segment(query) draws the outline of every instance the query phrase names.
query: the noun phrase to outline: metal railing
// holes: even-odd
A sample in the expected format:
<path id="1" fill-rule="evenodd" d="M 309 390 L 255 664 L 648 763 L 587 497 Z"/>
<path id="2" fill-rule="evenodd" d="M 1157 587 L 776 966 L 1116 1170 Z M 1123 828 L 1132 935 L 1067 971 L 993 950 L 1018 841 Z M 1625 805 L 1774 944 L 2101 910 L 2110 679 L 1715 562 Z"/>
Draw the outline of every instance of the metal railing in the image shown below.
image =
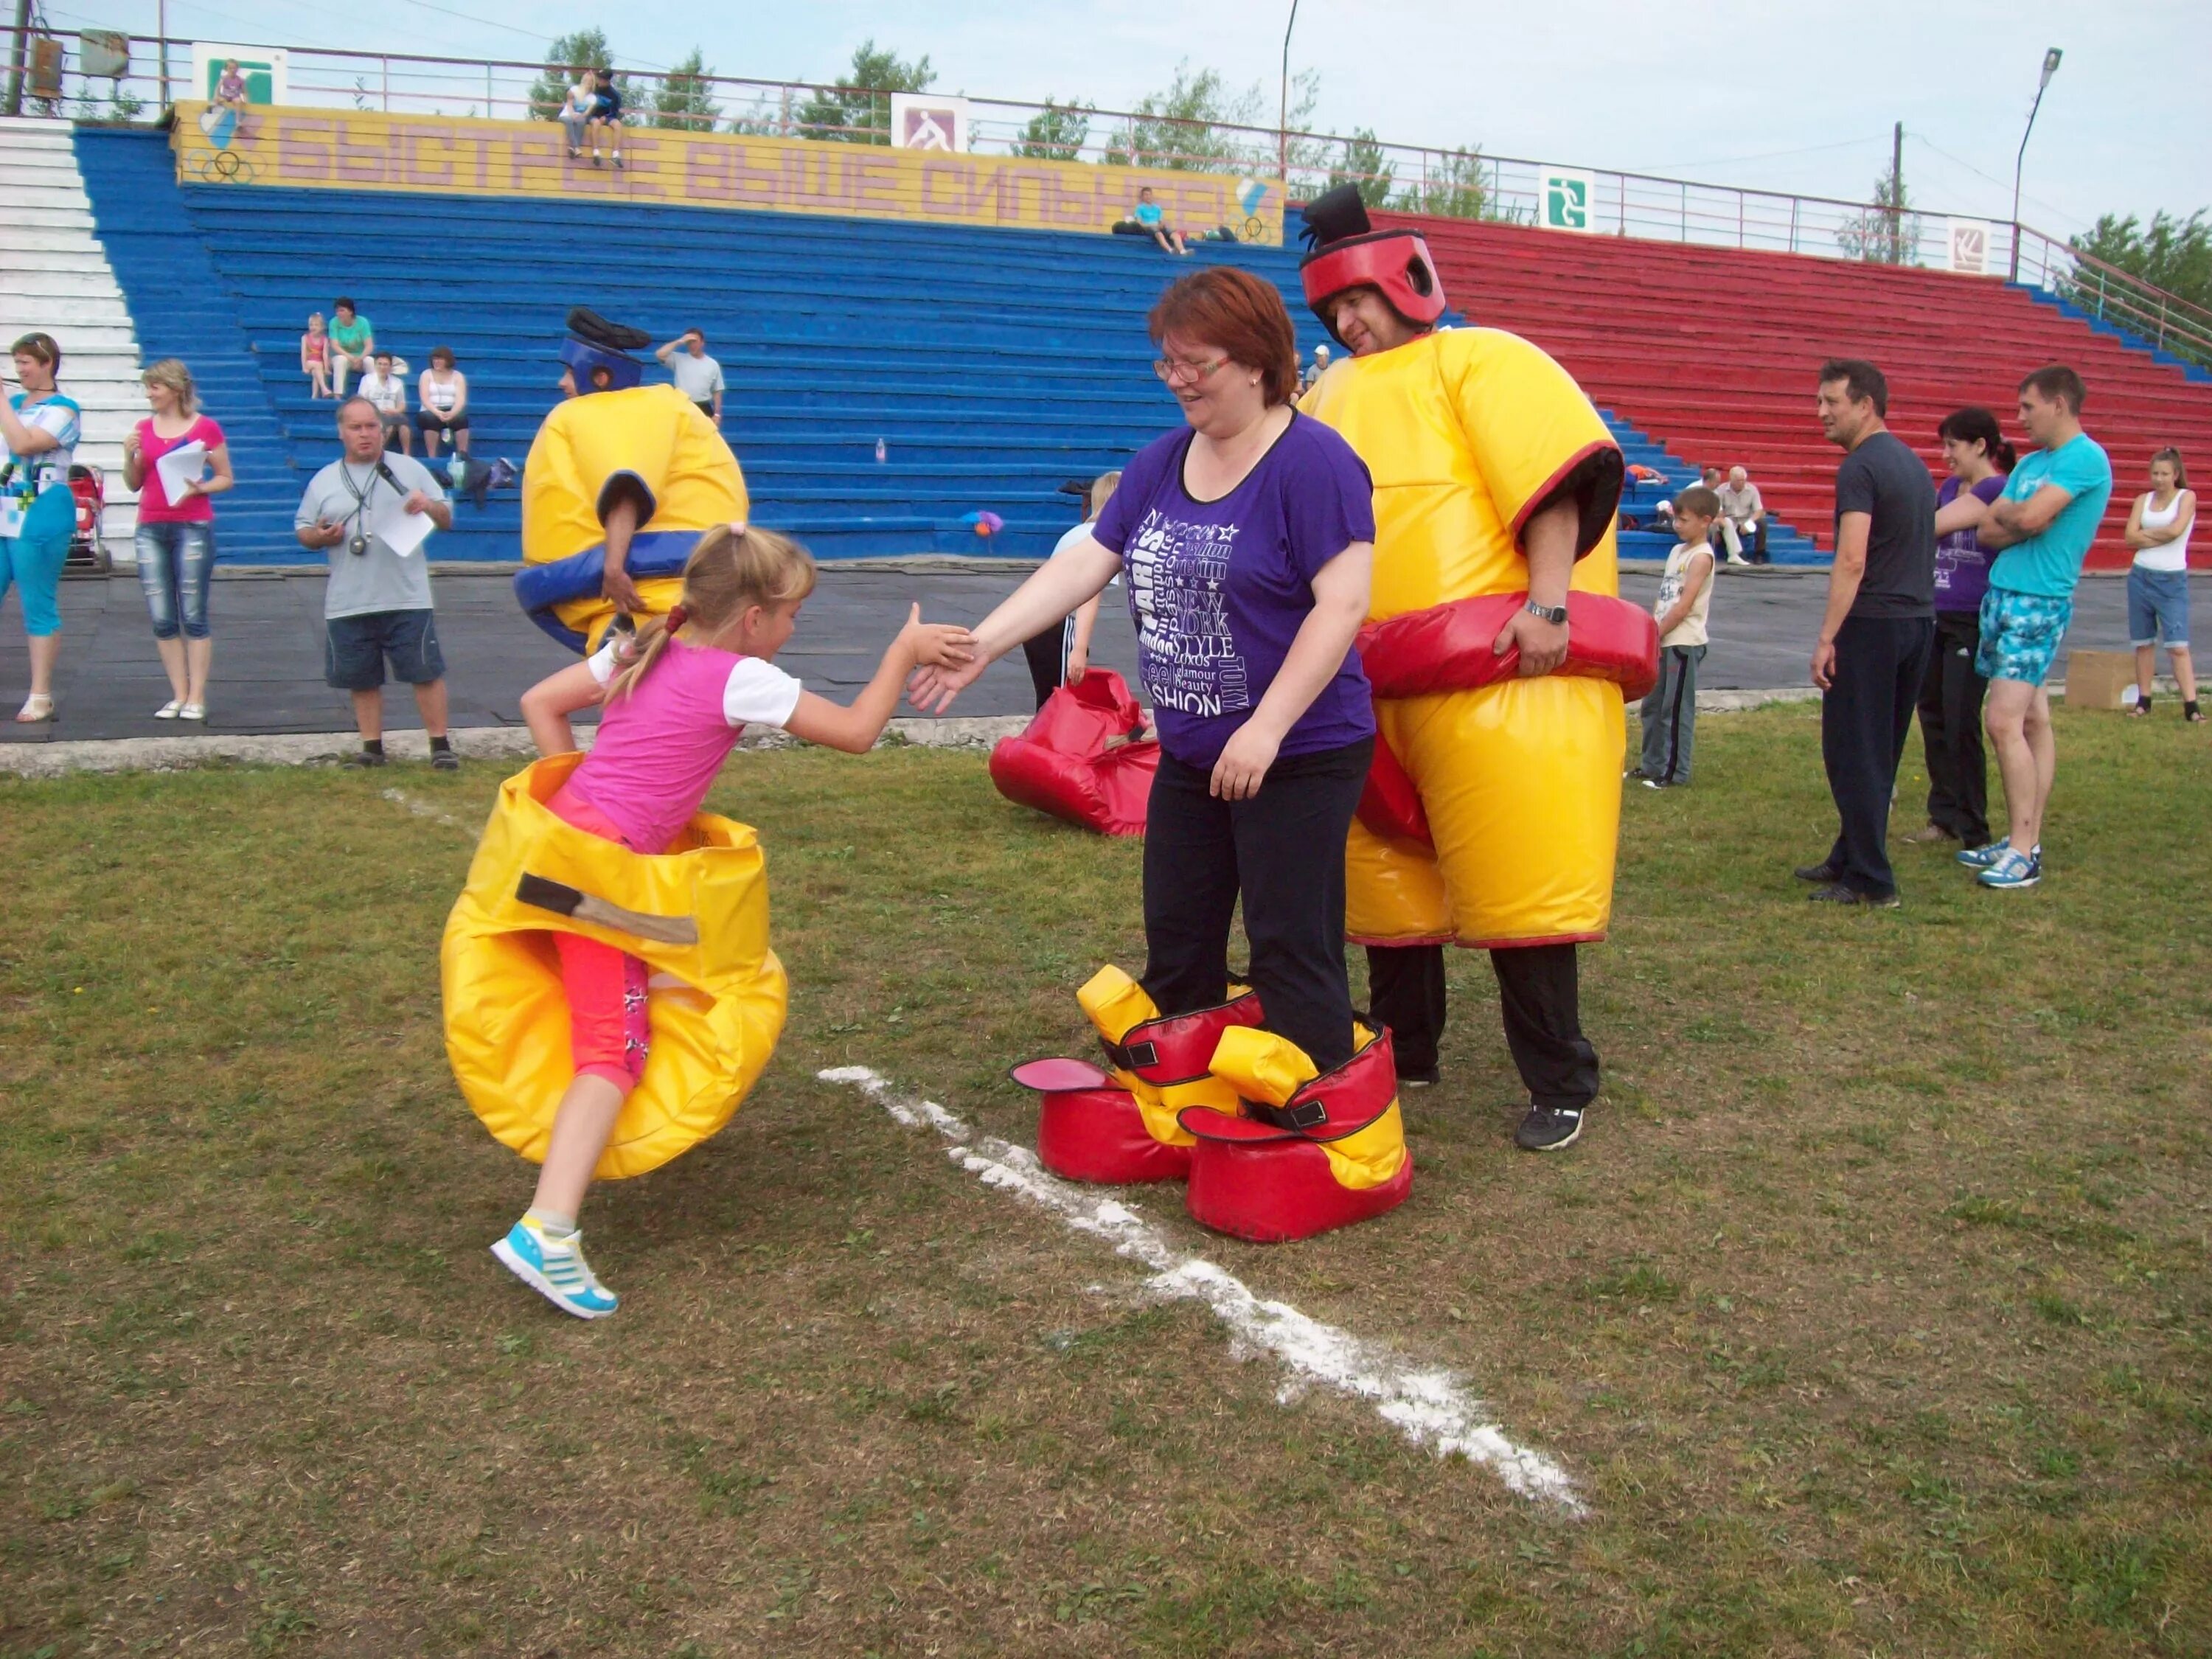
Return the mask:
<path id="1" fill-rule="evenodd" d="M 1390 210 L 1528 225 L 1540 222 L 1547 179 L 1563 169 L 1537 161 L 1237 124 L 1181 120 L 1156 114 L 969 97 L 969 148 L 978 153 L 1283 177 L 1294 201 L 1347 179 L 1362 184 L 1371 201 Z M 1953 215 L 1603 169 L 1571 169 L 1589 179 L 1586 228 L 1593 234 L 1936 269 L 1951 267 Z M 544 63 L 289 47 L 290 104 L 314 107 L 517 120 L 552 119 L 558 103 L 534 94 L 549 76 Z M 635 125 L 887 143 L 889 94 L 835 84 L 622 70 L 627 119 Z M 2212 314 L 2031 228 L 1967 216 L 1988 228 L 1982 270 L 2044 288 L 2166 349 L 2212 364 Z M 127 71 L 113 81 L 83 75 L 76 32 L 44 31 L 63 48 L 59 97 L 32 100 L 27 112 L 93 120 L 143 113 L 191 95 L 191 42 L 130 36 Z M 0 42 L 20 38 L 15 27 L 0 25 Z"/>

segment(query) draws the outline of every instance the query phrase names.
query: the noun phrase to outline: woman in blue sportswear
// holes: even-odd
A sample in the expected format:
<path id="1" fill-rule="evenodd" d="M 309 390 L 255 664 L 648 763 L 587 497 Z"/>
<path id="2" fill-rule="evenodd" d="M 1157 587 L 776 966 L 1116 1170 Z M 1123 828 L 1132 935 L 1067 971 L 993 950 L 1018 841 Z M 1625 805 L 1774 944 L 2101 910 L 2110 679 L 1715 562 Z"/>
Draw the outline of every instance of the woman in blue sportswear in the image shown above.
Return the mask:
<path id="1" fill-rule="evenodd" d="M 20 584 L 30 660 L 31 692 L 15 719 L 21 724 L 47 720 L 53 715 L 52 676 L 59 649 L 58 583 L 76 526 L 76 503 L 69 482 L 73 451 L 82 434 L 81 410 L 56 389 L 62 349 L 50 334 L 34 331 L 20 337 L 11 348 L 15 376 L 21 387 L 0 410 L 0 435 L 7 444 L 8 461 L 0 476 L 0 597 L 13 584 Z"/>

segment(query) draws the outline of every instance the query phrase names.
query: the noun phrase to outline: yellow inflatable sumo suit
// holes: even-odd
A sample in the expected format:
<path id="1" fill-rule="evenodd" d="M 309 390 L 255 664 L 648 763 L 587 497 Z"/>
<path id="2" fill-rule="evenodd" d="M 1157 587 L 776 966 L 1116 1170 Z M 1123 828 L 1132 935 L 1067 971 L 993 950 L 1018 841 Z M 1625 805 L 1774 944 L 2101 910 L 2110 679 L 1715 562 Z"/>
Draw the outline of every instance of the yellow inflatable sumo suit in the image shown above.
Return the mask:
<path id="1" fill-rule="evenodd" d="M 647 963 L 651 1043 L 642 1077 L 625 1103 L 594 1174 L 600 1180 L 641 1175 L 678 1156 L 726 1125 L 770 1057 L 785 1019 L 788 981 L 769 942 L 769 905 L 763 856 L 750 827 L 701 812 L 668 853 L 647 857 L 566 823 L 546 805 L 584 757 L 568 753 L 544 758 L 505 782 L 445 931 L 441 957 L 448 1057 L 466 1099 L 495 1138 L 533 1162 L 543 1162 L 559 1100 L 573 1078 L 568 1012 L 551 936 L 556 930 L 599 939 Z"/>
<path id="2" fill-rule="evenodd" d="M 571 339 L 562 348 L 563 386 L 574 392 L 550 411 L 533 441 L 523 471 L 521 553 L 525 566 L 514 582 L 525 611 L 551 635 L 582 653 L 596 649 L 617 609 L 602 593 L 610 511 L 624 501 L 635 503 L 636 525 L 623 563 L 637 588 L 644 615 L 663 615 L 680 595 L 682 568 L 701 532 L 714 525 L 750 517 L 749 494 L 738 462 L 711 419 L 672 386 L 638 384 L 643 367 L 608 340 L 642 342 L 647 337 L 580 312 L 570 314 Z"/>
<path id="3" fill-rule="evenodd" d="M 1347 934 L 1363 944 L 1493 945 L 1589 941 L 1603 937 L 1609 920 L 1626 733 L 1621 677 L 1572 672 L 1464 685 L 1506 665 L 1490 656 L 1492 640 L 1528 591 L 1528 562 L 1516 539 L 1528 518 L 1583 469 L 1595 478 L 1571 588 L 1581 595 L 1618 596 L 1613 518 L 1620 471 L 1618 449 L 1595 411 L 1566 373 L 1533 344 L 1496 330 L 1432 331 L 1393 349 L 1336 362 L 1306 395 L 1301 409 L 1342 433 L 1374 477 L 1376 538 L 1370 623 L 1361 645 L 1377 696 L 1378 735 L 1417 792 L 1428 836 L 1377 830 L 1372 811 L 1354 823 L 1348 848 Z M 1602 617 L 1636 644 L 1650 623 L 1643 616 L 1585 616 L 1571 604 L 1580 659 L 1607 642 L 1590 637 Z M 1423 673 L 1444 684 L 1423 696 L 1389 696 Z M 1442 673 L 1437 654 L 1469 660 L 1457 677 Z M 1396 646 L 1401 661 L 1382 660 L 1376 645 Z M 1602 487 L 1601 457 L 1611 458 L 1612 490 Z M 1504 604 L 1442 609 L 1486 597 Z"/>

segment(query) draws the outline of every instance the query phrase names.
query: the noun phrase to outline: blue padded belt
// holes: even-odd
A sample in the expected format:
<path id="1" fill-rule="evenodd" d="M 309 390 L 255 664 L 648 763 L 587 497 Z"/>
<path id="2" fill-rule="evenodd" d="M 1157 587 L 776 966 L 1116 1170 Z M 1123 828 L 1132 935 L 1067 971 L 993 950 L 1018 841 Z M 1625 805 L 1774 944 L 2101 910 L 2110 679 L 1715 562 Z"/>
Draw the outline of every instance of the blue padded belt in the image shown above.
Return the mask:
<path id="1" fill-rule="evenodd" d="M 602 544 L 554 562 L 526 567 L 513 578 L 516 598 L 532 620 L 553 638 L 580 654 L 589 645 L 585 635 L 564 623 L 555 612 L 556 605 L 599 595 L 604 578 L 605 549 Z M 634 581 L 679 576 L 702 531 L 642 531 L 633 538 L 624 567 Z"/>

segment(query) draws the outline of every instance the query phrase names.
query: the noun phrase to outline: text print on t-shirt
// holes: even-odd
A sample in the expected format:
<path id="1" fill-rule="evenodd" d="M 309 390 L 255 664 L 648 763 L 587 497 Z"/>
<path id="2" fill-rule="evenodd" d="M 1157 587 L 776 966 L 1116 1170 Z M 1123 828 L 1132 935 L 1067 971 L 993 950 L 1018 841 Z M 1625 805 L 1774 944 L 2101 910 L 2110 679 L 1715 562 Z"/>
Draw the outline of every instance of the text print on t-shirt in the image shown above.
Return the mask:
<path id="1" fill-rule="evenodd" d="M 1243 711 L 1251 706 L 1248 670 L 1230 629 L 1225 590 L 1237 526 L 1196 523 L 1165 517 L 1156 508 L 1148 511 L 1128 544 L 1126 562 L 1146 690 L 1156 705 L 1193 716 L 1209 717 Z"/>

